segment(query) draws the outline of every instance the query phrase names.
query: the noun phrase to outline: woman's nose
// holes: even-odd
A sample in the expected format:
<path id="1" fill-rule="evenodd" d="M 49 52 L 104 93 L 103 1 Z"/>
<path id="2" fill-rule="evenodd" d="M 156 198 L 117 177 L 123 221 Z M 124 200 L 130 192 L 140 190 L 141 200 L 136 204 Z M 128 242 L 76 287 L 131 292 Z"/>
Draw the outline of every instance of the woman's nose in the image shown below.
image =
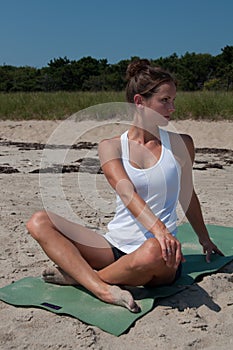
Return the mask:
<path id="1" fill-rule="evenodd" d="M 170 113 L 173 113 L 175 111 L 175 107 L 174 103 L 171 103 L 168 109 Z"/>

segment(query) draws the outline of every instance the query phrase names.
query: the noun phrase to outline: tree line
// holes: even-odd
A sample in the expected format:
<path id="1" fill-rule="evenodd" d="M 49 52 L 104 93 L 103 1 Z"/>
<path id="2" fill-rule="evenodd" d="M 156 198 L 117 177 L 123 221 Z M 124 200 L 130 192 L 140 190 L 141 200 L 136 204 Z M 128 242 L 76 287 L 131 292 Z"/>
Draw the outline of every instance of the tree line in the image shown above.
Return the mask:
<path id="1" fill-rule="evenodd" d="M 124 89 L 126 84 L 125 75 L 128 64 L 139 57 L 132 57 L 126 60 L 122 60 L 117 63 L 113 64 L 108 63 L 107 59 L 95 59 L 90 56 L 81 58 L 80 60 L 69 60 L 66 56 L 52 59 L 46 67 L 38 68 L 28 66 L 18 67 L 5 64 L 0 67 L 0 92 L 18 92 L 22 91 L 27 92 L 41 91 L 45 92 L 62 91 L 120 91 Z M 165 68 L 175 76 L 178 82 L 178 88 L 183 91 L 212 90 L 233 90 L 233 46 L 226 46 L 222 49 L 220 54 L 216 56 L 207 53 L 201 54 L 191 53 L 187 52 L 179 58 L 176 53 L 164 58 L 152 59 L 150 64 Z"/>

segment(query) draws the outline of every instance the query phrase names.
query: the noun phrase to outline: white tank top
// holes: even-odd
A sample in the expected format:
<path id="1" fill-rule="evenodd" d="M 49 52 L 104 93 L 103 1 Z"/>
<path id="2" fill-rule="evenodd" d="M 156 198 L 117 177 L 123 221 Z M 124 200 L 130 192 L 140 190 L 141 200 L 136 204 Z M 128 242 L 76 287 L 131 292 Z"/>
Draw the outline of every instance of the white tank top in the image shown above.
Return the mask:
<path id="1" fill-rule="evenodd" d="M 143 169 L 136 168 L 132 166 L 129 160 L 129 154 L 128 131 L 121 135 L 122 160 L 124 168 L 135 187 L 137 192 L 144 200 L 153 212 L 166 226 L 171 233 L 175 236 L 177 230 L 176 223 L 177 219 L 176 210 L 180 189 L 180 180 L 181 170 L 180 165 L 175 158 L 171 150 L 169 135 L 165 130 L 159 128 L 161 142 L 162 146 L 161 155 L 157 163 L 153 166 L 149 168 Z M 108 231 L 104 237 L 114 246 L 126 253 L 134 252 L 144 241 L 150 237 L 155 236 L 145 228 L 131 213 L 125 206 L 117 194 L 116 205 L 116 213 L 113 219 L 108 225 Z"/>

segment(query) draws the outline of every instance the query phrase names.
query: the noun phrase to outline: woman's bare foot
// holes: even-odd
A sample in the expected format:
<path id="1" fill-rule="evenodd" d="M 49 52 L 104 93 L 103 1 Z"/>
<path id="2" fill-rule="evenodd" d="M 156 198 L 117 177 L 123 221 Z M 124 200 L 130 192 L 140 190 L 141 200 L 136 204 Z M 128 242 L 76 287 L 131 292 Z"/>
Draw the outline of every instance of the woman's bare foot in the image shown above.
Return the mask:
<path id="1" fill-rule="evenodd" d="M 126 308 L 130 311 L 134 313 L 137 313 L 141 311 L 140 308 L 134 300 L 130 292 L 126 290 L 123 290 L 119 287 L 115 285 L 111 285 L 109 289 L 109 294 L 107 298 L 105 295 L 105 298 L 103 300 L 109 303 L 116 305 L 122 306 Z"/>
<path id="2" fill-rule="evenodd" d="M 47 267 L 42 273 L 42 277 L 45 282 L 50 283 L 64 285 L 78 285 L 78 283 L 71 277 L 66 273 L 59 267 Z"/>
<path id="3" fill-rule="evenodd" d="M 136 303 L 133 298 L 130 292 L 126 290 L 123 290 L 119 287 L 115 285 L 110 285 L 107 292 L 102 295 L 97 296 L 102 300 L 108 303 L 124 307 L 130 311 L 134 313 L 140 312 L 140 307 Z M 56 284 L 65 285 L 79 285 L 76 281 L 66 273 L 59 267 L 49 267 L 44 270 L 42 274 L 42 278 L 43 278 L 45 282 Z"/>

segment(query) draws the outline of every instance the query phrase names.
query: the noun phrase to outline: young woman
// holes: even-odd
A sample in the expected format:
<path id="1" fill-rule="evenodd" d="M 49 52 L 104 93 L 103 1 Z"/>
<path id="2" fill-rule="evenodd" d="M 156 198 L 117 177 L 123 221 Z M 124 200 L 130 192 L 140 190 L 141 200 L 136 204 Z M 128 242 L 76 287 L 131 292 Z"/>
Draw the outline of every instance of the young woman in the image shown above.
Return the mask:
<path id="1" fill-rule="evenodd" d="M 189 221 L 197 234 L 208 262 L 212 253 L 223 254 L 211 240 L 204 223 L 198 198 L 193 188 L 192 175 L 192 165 L 194 158 L 194 147 L 192 137 L 164 131 L 159 126 L 167 124 L 175 109 L 174 104 L 176 93 L 176 82 L 170 74 L 162 69 L 151 66 L 148 60 L 139 60 L 130 64 L 127 70 L 128 83 L 126 90 L 127 101 L 135 106 L 134 120 L 128 131 L 120 136 L 102 141 L 99 145 L 99 155 L 103 171 L 110 184 L 117 193 L 116 214 L 108 226 L 108 233 L 102 235 L 50 212 L 41 211 L 34 214 L 27 224 L 28 231 L 37 241 L 48 256 L 59 268 L 47 268 L 42 274 L 46 282 L 65 284 L 81 284 L 96 296 L 105 302 L 123 306 L 134 312 L 138 312 L 138 307 L 129 291 L 121 289 L 120 285 L 146 285 L 155 286 L 172 283 L 179 277 L 183 258 L 180 243 L 176 237 L 176 207 L 179 199 Z M 71 241 L 70 235 L 76 239 Z"/>

